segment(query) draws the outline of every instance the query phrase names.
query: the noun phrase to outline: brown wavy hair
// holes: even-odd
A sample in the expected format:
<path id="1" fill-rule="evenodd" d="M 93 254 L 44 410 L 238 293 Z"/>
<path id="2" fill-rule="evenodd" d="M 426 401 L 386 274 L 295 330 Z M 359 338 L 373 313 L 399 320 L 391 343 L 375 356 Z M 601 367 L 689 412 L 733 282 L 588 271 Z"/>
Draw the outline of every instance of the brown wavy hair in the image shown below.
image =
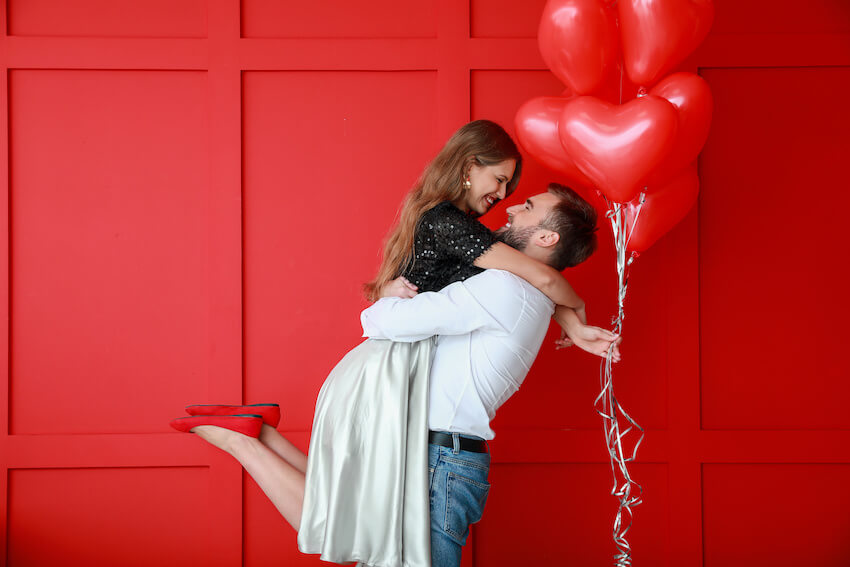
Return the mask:
<path id="1" fill-rule="evenodd" d="M 488 120 L 476 120 L 465 125 L 456 131 L 433 160 L 427 165 L 419 179 L 407 195 L 401 209 L 398 222 L 387 237 L 381 265 L 375 278 L 363 285 L 367 300 L 376 301 L 383 286 L 403 273 L 410 267 L 413 260 L 413 243 L 418 221 L 424 213 L 443 201 L 457 202 L 464 194 L 463 182 L 473 163 L 482 166 L 494 165 L 508 159 L 514 159 L 516 163 L 515 172 L 506 188 L 506 196 L 511 194 L 519 181 L 522 167 L 522 157 L 514 141 L 500 125 Z"/>

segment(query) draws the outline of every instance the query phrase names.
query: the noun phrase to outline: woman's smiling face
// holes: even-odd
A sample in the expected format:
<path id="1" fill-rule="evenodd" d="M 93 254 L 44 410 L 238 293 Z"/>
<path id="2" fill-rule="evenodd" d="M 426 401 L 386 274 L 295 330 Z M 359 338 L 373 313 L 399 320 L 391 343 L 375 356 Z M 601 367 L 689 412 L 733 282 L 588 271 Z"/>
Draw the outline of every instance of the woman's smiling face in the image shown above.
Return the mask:
<path id="1" fill-rule="evenodd" d="M 488 211 L 500 200 L 506 197 L 507 186 L 514 174 L 516 163 L 515 159 L 508 159 L 493 165 L 484 165 L 472 164 L 468 175 L 470 186 L 456 204 L 461 209 L 479 216 L 484 214 Z"/>

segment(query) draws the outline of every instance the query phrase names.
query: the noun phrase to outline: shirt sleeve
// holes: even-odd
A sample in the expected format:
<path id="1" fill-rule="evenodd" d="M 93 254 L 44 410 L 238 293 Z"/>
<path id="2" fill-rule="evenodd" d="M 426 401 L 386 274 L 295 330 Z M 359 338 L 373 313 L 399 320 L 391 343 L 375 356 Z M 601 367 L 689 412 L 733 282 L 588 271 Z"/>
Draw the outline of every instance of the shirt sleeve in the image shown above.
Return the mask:
<path id="1" fill-rule="evenodd" d="M 509 283 L 504 286 L 501 281 L 493 281 L 493 275 L 487 275 L 498 270 L 489 270 L 465 281 L 452 284 L 437 292 L 423 292 L 410 299 L 394 298 L 383 298 L 361 313 L 361 322 L 365 337 L 403 342 L 413 342 L 437 335 L 457 335 L 470 333 L 477 330 L 485 330 L 499 334 L 509 334 L 517 323 L 525 301 L 524 296 L 515 294 L 515 286 L 502 276 L 495 276 Z"/>
<path id="2" fill-rule="evenodd" d="M 471 264 L 496 242 L 494 235 L 488 228 L 450 203 L 446 202 L 433 209 L 429 221 L 429 226 L 432 231 L 437 254 L 442 258 L 453 259 L 465 264 Z"/>

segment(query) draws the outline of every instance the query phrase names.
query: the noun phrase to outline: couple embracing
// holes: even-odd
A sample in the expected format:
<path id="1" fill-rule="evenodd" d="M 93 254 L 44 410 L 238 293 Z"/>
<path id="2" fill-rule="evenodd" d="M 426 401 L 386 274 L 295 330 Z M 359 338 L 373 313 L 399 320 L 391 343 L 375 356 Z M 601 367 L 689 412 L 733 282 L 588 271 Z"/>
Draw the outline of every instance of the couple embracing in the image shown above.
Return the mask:
<path id="1" fill-rule="evenodd" d="M 507 209 L 508 223 L 494 233 L 476 220 L 517 188 L 523 160 L 511 137 L 496 123 L 479 119 L 460 128 L 430 163 L 404 201 L 399 222 L 389 236 L 377 277 L 366 285 L 366 295 L 375 303 L 360 314 L 365 340 L 337 363 L 318 395 L 308 455 L 304 455 L 276 430 L 280 408 L 273 403 L 248 406 L 188 406 L 191 417 L 175 419 L 174 428 L 191 432 L 235 457 L 298 533 L 298 549 L 336 563 L 356 562 L 373 567 L 458 566 L 470 525 L 481 518 L 488 491 L 490 421 L 499 407 L 519 388 L 539 350 L 552 317 L 567 335 L 561 342 L 604 357 L 611 348 L 617 361 L 619 338 L 608 331 L 587 325 L 584 303 L 559 271 L 587 260 L 597 246 L 595 209 L 570 189 L 553 183 L 547 190 Z"/>

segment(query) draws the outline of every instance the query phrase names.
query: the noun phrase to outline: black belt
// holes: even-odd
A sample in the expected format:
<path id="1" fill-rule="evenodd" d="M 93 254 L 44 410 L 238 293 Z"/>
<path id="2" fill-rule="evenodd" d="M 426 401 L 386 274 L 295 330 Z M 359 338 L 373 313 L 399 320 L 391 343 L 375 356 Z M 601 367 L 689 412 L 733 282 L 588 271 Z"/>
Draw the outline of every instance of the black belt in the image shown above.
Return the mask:
<path id="1" fill-rule="evenodd" d="M 481 453 L 488 453 L 486 440 L 472 439 L 463 437 L 459 437 L 459 450 Z M 438 445 L 450 448 L 454 448 L 453 436 L 449 433 L 433 431 L 429 431 L 429 443 Z"/>

